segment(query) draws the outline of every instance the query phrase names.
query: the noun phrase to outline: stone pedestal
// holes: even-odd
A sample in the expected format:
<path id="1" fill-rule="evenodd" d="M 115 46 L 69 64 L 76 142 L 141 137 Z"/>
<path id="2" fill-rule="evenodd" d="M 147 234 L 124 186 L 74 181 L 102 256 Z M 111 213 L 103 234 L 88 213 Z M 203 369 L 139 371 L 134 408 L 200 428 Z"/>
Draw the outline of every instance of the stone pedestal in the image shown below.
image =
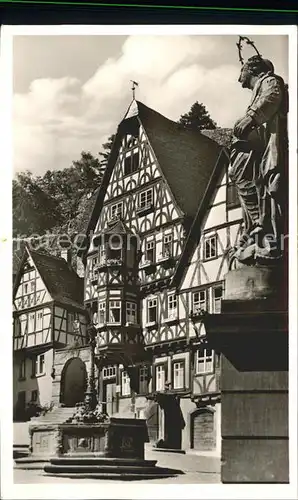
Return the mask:
<path id="1" fill-rule="evenodd" d="M 221 353 L 221 384 L 222 420 L 221 428 L 222 440 L 222 456 L 221 479 L 223 483 L 287 483 L 289 479 L 288 446 L 288 323 L 286 290 L 282 272 L 276 269 L 248 267 L 228 272 L 226 279 L 225 300 L 223 300 L 221 314 L 209 315 L 204 319 L 207 335 L 213 348 Z"/>

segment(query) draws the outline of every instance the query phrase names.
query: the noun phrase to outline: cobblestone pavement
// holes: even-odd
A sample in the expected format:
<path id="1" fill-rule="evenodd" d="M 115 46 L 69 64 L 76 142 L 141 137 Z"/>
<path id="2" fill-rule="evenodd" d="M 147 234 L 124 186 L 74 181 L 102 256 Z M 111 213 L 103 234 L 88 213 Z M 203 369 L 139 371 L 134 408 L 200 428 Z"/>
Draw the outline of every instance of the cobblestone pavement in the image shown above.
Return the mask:
<path id="1" fill-rule="evenodd" d="M 182 470 L 184 473 L 171 478 L 167 478 L 150 480 L 140 480 L 134 481 L 135 483 L 166 484 L 209 484 L 220 483 L 220 458 L 190 454 L 182 454 L 157 452 L 148 448 L 146 450 L 146 459 L 154 460 L 158 461 L 158 466 Z M 42 471 L 36 470 L 30 470 L 14 469 L 14 482 L 19 484 L 50 483 L 73 483 L 77 481 L 86 483 L 99 482 L 109 482 L 104 480 L 80 479 L 60 478 L 47 475 Z"/>

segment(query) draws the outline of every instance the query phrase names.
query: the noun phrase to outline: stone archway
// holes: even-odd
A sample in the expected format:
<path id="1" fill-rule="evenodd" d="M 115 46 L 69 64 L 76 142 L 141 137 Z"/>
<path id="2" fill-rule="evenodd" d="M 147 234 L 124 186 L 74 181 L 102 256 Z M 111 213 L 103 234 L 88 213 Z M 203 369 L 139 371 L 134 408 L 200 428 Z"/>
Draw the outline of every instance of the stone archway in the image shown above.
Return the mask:
<path id="1" fill-rule="evenodd" d="M 60 403 L 67 407 L 74 407 L 78 403 L 83 401 L 87 383 L 87 373 L 85 364 L 79 357 L 75 357 L 68 360 L 65 365 L 62 371 L 61 378 Z"/>

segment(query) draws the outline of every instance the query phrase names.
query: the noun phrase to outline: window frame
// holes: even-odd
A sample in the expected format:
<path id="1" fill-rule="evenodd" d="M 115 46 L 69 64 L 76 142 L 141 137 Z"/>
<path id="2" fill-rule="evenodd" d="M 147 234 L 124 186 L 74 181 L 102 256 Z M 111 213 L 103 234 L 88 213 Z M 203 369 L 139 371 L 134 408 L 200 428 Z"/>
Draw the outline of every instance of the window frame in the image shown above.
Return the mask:
<path id="1" fill-rule="evenodd" d="M 98 303 L 98 312 L 97 310 L 98 316 L 98 324 L 102 325 L 106 324 L 107 320 L 107 312 L 106 301 L 104 300 L 100 300 Z M 104 319 L 104 321 L 102 322 L 100 321 L 101 311 L 103 311 Z"/>
<path id="2" fill-rule="evenodd" d="M 139 393 L 137 394 L 141 395 L 148 394 L 148 388 L 149 370 L 149 366 L 147 365 L 141 365 L 139 368 L 139 372 L 138 376 L 139 380 Z M 141 380 L 141 377 L 143 377 L 143 380 Z"/>
<path id="3" fill-rule="evenodd" d="M 111 205 L 109 210 L 110 220 L 119 219 L 123 218 L 123 211 L 124 207 L 123 200 L 120 201 Z M 116 207 L 115 213 L 113 213 L 114 211 L 112 210 Z M 120 214 L 118 208 L 121 207 L 120 212 Z"/>
<path id="4" fill-rule="evenodd" d="M 43 323 L 44 313 L 43 308 L 42 310 L 36 311 L 35 326 L 35 331 L 38 332 L 43 330 Z M 40 324 L 41 326 L 39 328 L 39 321 L 38 323 L 39 315 L 41 316 L 40 320 Z"/>
<path id="5" fill-rule="evenodd" d="M 214 350 L 208 347 L 201 347 L 196 351 L 195 356 L 195 376 L 205 375 L 210 374 L 214 374 L 215 372 L 215 354 Z M 204 361 L 203 362 L 204 370 L 202 371 L 199 370 L 199 359 L 203 359 Z M 210 362 L 210 360 L 212 364 L 212 368 L 207 370 L 206 367 L 207 363 Z M 204 356 L 199 356 L 200 351 L 204 351 Z M 209 354 L 207 357 L 206 353 L 207 351 L 211 351 L 211 357 Z M 211 358 L 211 360 L 208 359 Z"/>
<path id="6" fill-rule="evenodd" d="M 167 382 L 168 368 L 167 362 L 159 362 L 154 365 L 154 388 L 156 392 L 160 392 L 165 390 L 166 382 Z M 164 385 L 161 389 L 157 387 L 157 380 L 158 380 L 157 376 L 158 370 L 161 368 L 163 368 L 164 376 Z"/>
<path id="7" fill-rule="evenodd" d="M 196 290 L 192 292 L 192 297 L 191 301 L 192 305 L 192 312 L 194 315 L 198 315 L 199 314 L 199 310 L 196 310 L 194 297 L 195 297 L 196 294 L 199 294 L 204 293 L 205 299 L 204 297 L 204 301 L 199 300 L 198 303 L 199 305 L 201 302 L 204 303 L 205 307 L 203 309 L 200 305 L 198 309 L 208 311 L 208 297 L 207 290 L 205 287 L 204 289 Z"/>
<path id="8" fill-rule="evenodd" d="M 173 359 L 172 362 L 172 386 L 173 390 L 180 391 L 181 391 L 185 390 L 186 386 L 186 366 L 185 359 L 179 358 L 181 359 Z M 175 364 L 181 364 L 182 366 L 183 372 L 182 383 L 182 387 L 175 387 Z"/>
<path id="9" fill-rule="evenodd" d="M 151 262 L 152 264 L 155 262 L 156 258 L 156 243 L 154 239 L 150 239 L 145 241 L 145 261 Z M 152 253 L 152 259 L 148 258 L 148 251 L 151 251 Z M 148 250 L 148 246 L 152 246 L 152 248 L 149 248 Z"/>
<path id="10" fill-rule="evenodd" d="M 147 319 L 147 324 L 155 324 L 157 323 L 158 315 L 158 303 L 156 295 L 155 297 L 149 298 L 148 296 L 147 301 L 147 309 L 146 313 Z M 152 308 L 155 307 L 156 311 L 155 316 L 155 320 L 150 320 L 150 316 L 149 311 L 150 309 L 154 309 Z M 155 302 L 155 306 L 152 307 L 152 306 L 150 307 L 149 303 L 154 301 Z"/>
<path id="11" fill-rule="evenodd" d="M 45 362 L 45 353 L 42 353 L 32 357 L 32 373 L 31 378 L 37 378 L 46 375 Z M 43 365 L 42 363 L 43 368 L 42 372 L 40 369 L 41 365 L 41 359 L 43 359 Z"/>
<path id="12" fill-rule="evenodd" d="M 220 314 L 221 311 L 216 311 L 216 306 L 215 308 L 216 301 L 215 294 L 215 290 L 221 289 L 221 296 L 219 300 L 220 300 L 220 307 L 224 296 L 224 288 L 223 284 L 218 284 L 220 285 L 213 286 L 212 289 L 212 310 L 213 314 Z"/>
<path id="13" fill-rule="evenodd" d="M 167 319 L 177 319 L 178 315 L 178 297 L 176 293 L 174 292 L 169 292 L 167 295 Z M 172 307 L 170 307 L 170 303 L 173 302 L 176 304 L 174 308 Z M 170 317 L 170 309 L 172 309 L 172 314 Z M 173 313 L 174 311 L 174 315 Z"/>
<path id="14" fill-rule="evenodd" d="M 21 361 L 19 368 L 19 373 L 18 380 L 26 380 L 26 358 L 23 358 Z"/>
<path id="15" fill-rule="evenodd" d="M 206 261 L 210 261 L 214 259 L 218 258 L 218 236 L 217 234 L 213 234 L 209 236 L 204 235 L 203 244 L 203 260 Z M 214 248 L 214 254 L 207 257 L 206 252 L 207 245 L 213 239 L 215 240 L 215 244 L 214 247 L 210 244 L 209 249 Z"/>
<path id="16" fill-rule="evenodd" d="M 138 193 L 138 209 L 141 210 L 145 210 L 150 207 L 154 204 L 154 192 L 153 187 L 151 187 Z M 150 202 L 148 202 L 148 193 L 151 193 L 149 199 L 150 197 Z M 141 201 L 143 196 L 145 196 L 145 200 L 144 203 Z"/>
<path id="17" fill-rule="evenodd" d="M 130 397 L 131 395 L 130 378 L 128 372 L 124 369 L 122 369 L 120 373 L 120 377 L 121 395 L 123 397 Z M 127 391 L 123 391 L 124 387 L 126 387 Z M 125 385 L 124 382 L 124 375 L 125 377 Z"/>
<path id="18" fill-rule="evenodd" d="M 109 299 L 109 303 L 108 304 L 109 308 L 108 313 L 108 323 L 114 325 L 120 325 L 121 323 L 122 308 L 122 304 L 121 299 Z M 111 311 L 112 308 L 118 310 L 119 310 L 119 321 L 114 321 L 112 320 Z M 119 307 L 111 306 L 111 303 L 119 303 Z"/>
<path id="19" fill-rule="evenodd" d="M 172 257 L 173 255 L 173 245 L 174 241 L 173 237 L 173 233 L 172 232 L 170 233 L 163 234 L 162 245 L 162 255 L 165 256 L 167 251 L 166 248 L 166 246 L 170 244 L 170 248 L 168 253 L 169 257 Z M 170 238 L 170 241 L 164 241 L 168 238 Z"/>
<path id="20" fill-rule="evenodd" d="M 125 316 L 126 314 L 126 324 L 129 323 L 131 323 L 135 325 L 138 324 L 137 317 L 137 306 L 136 302 L 132 301 L 126 301 Z M 132 315 L 128 312 L 129 308 L 132 311 L 134 311 L 134 315 Z M 131 319 L 132 317 L 133 319 L 134 320 L 129 319 L 129 315 Z"/>
<path id="21" fill-rule="evenodd" d="M 102 368 L 102 379 L 105 380 L 109 380 L 115 378 L 116 378 L 117 370 L 117 366 L 115 365 L 108 365 Z M 105 373 L 106 370 L 106 375 Z"/>

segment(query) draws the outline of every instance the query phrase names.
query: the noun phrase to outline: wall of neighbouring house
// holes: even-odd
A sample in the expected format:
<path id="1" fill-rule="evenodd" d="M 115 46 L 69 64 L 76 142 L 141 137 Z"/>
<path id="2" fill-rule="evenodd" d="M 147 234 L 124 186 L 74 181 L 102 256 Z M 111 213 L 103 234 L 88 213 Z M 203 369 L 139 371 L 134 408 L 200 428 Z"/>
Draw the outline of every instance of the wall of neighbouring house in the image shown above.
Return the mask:
<path id="1" fill-rule="evenodd" d="M 41 375 L 32 376 L 32 358 L 27 355 L 25 359 L 26 366 L 25 371 L 25 377 L 22 379 L 19 378 L 20 366 L 23 358 L 19 355 L 15 356 L 13 367 L 13 402 L 14 408 L 17 403 L 18 395 L 21 391 L 25 391 L 26 395 L 26 404 L 30 402 L 31 400 L 32 391 L 38 390 L 38 398 L 36 403 L 42 406 L 50 404 L 52 397 L 52 380 L 51 376 L 53 360 L 53 349 L 51 348 L 44 352 L 45 358 L 45 373 Z"/>

